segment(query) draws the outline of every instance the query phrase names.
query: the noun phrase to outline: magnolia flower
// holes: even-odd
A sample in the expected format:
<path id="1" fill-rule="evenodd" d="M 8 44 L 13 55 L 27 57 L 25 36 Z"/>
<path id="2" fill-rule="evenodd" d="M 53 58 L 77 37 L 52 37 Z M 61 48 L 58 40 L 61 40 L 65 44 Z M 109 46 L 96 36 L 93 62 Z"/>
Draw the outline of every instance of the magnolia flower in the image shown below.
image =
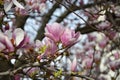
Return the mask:
<path id="1" fill-rule="evenodd" d="M 90 69 L 92 67 L 93 59 L 87 56 L 83 59 L 83 62 L 82 62 L 85 69 Z"/>
<path id="2" fill-rule="evenodd" d="M 71 46 L 77 42 L 80 35 L 80 33 L 78 31 L 76 34 L 74 30 L 71 30 L 67 28 L 66 27 L 63 33 L 60 38 L 63 45 L 66 46 Z"/>
<path id="3" fill-rule="evenodd" d="M 102 22 L 96 26 L 97 28 L 101 30 L 110 29 L 112 25 L 111 24 L 110 22 L 106 21 L 104 22 Z"/>
<path id="4" fill-rule="evenodd" d="M 28 43 L 29 42 L 29 38 L 28 37 L 22 29 L 18 28 L 13 31 L 13 32 L 9 30 L 4 33 L 0 32 L 0 51 L 3 51 L 4 49 L 4 52 L 10 52 L 14 51 L 15 47 L 18 49 L 19 48 L 25 47 Z"/>
<path id="5" fill-rule="evenodd" d="M 17 48 L 18 48 L 26 46 L 27 43 L 29 43 L 29 38 L 23 30 L 19 28 L 18 28 L 14 30 L 12 36 L 14 44 Z"/>
<path id="6" fill-rule="evenodd" d="M 24 7 L 16 0 L 7 0 L 6 2 L 5 0 L 4 7 L 5 12 L 9 11 L 13 5 L 13 4 L 22 9 L 24 9 Z"/>
<path id="7" fill-rule="evenodd" d="M 118 70 L 120 66 L 120 61 L 118 60 L 113 61 L 109 62 L 109 63 L 111 70 L 114 70 L 112 71 L 117 70 Z"/>
<path id="8" fill-rule="evenodd" d="M 54 54 L 57 50 L 57 45 L 50 39 L 45 37 L 44 40 L 46 48 L 44 54 L 45 56 L 54 55 Z"/>
<path id="9" fill-rule="evenodd" d="M 4 33 L 0 32 L 0 43 L 1 45 L 0 46 L 2 51 L 3 49 L 8 52 L 8 51 L 12 52 L 10 51 L 14 51 L 14 45 L 13 47 L 12 43 L 8 37 L 8 35 L 7 37 Z"/>
<path id="10" fill-rule="evenodd" d="M 53 23 L 52 25 L 47 24 L 46 28 L 45 29 L 45 33 L 46 31 L 45 35 L 51 39 L 56 42 L 59 42 L 60 40 L 60 38 L 63 33 L 64 29 L 61 25 L 57 23 Z"/>
<path id="11" fill-rule="evenodd" d="M 44 55 L 45 57 L 48 56 L 54 55 L 54 54 L 57 50 L 57 45 L 54 43 L 55 42 L 50 39 L 46 37 L 41 41 L 37 40 L 36 41 L 35 48 L 37 52 L 39 49 L 39 53 L 40 53 L 42 54 L 38 56 L 38 58 L 42 58 Z"/>

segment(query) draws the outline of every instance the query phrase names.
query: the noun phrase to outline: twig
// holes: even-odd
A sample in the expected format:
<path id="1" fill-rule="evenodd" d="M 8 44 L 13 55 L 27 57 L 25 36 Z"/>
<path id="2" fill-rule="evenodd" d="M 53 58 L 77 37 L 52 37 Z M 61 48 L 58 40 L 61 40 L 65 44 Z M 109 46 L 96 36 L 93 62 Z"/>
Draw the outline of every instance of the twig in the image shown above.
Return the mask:
<path id="1" fill-rule="evenodd" d="M 83 18 L 76 13 L 75 13 L 73 9 L 72 11 L 72 9 L 67 7 L 63 4 L 61 3 L 57 0 L 55 1 L 62 5 L 68 10 L 73 13 L 85 22 L 87 25 L 96 30 L 98 31 L 100 30 L 96 28 L 91 25 L 86 21 L 83 19 L 85 18 Z"/>

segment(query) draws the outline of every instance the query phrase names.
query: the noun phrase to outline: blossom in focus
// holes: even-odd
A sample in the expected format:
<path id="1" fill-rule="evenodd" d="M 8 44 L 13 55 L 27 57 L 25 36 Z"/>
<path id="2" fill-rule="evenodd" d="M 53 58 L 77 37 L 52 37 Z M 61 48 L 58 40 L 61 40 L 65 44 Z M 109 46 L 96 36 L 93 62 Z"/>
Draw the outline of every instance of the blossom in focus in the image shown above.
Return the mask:
<path id="1" fill-rule="evenodd" d="M 36 42 L 36 46 L 34 47 L 38 50 L 37 51 L 39 50 L 39 53 L 42 54 L 38 57 L 42 58 L 42 56 L 49 56 L 54 55 L 54 54 L 57 50 L 57 46 L 54 42 L 54 41 L 46 37 L 41 41 L 37 40 Z"/>
<path id="2" fill-rule="evenodd" d="M 12 35 L 14 44 L 17 48 L 24 47 L 29 43 L 29 38 L 23 30 L 19 28 L 18 28 L 14 30 Z"/>
<path id="3" fill-rule="evenodd" d="M 11 52 L 15 50 L 15 46 L 17 48 L 21 48 L 26 46 L 29 42 L 29 38 L 22 29 L 18 28 L 17 28 L 12 32 L 11 30 L 7 30 L 3 33 L 4 32 L 0 32 L 0 45 L 1 43 L 0 47 L 0 51 L 9 52 Z"/>
<path id="4" fill-rule="evenodd" d="M 45 35 L 51 39 L 56 42 L 59 42 L 60 40 L 61 35 L 63 34 L 64 28 L 58 23 L 54 23 L 51 25 L 47 24 L 46 28 L 45 29 L 45 33 L 46 31 Z"/>
<path id="5" fill-rule="evenodd" d="M 51 55 L 49 54 L 53 55 L 57 50 L 57 46 L 53 41 L 48 38 L 45 38 L 45 43 L 47 47 L 46 48 L 45 55 Z"/>
<path id="6" fill-rule="evenodd" d="M 8 37 L 8 35 L 7 37 L 4 33 L 0 32 L 0 42 L 1 46 L 0 44 L 1 50 L 0 48 L 1 52 L 3 50 L 6 52 L 10 52 L 14 51 L 14 47 L 11 41 Z"/>
<path id="7" fill-rule="evenodd" d="M 80 32 L 75 33 L 75 31 L 68 28 L 65 28 L 64 32 L 63 33 L 60 38 L 61 38 L 61 40 L 62 44 L 66 47 L 67 46 L 71 46 L 77 42 L 80 35 Z"/>

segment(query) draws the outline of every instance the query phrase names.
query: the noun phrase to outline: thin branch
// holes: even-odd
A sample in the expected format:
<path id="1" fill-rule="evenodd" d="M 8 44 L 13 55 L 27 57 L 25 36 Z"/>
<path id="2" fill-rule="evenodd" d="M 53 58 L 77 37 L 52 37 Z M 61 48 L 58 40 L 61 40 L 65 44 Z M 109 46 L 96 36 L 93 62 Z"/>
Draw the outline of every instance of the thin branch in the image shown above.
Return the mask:
<path id="1" fill-rule="evenodd" d="M 44 36 L 44 31 L 45 33 L 44 29 L 46 25 L 49 21 L 50 20 L 52 15 L 54 12 L 59 6 L 58 2 L 57 4 L 56 2 L 53 6 L 43 18 L 43 22 L 40 24 L 42 24 L 39 29 L 38 32 L 37 36 L 36 36 L 35 40 L 38 39 L 42 40 Z M 59 0 L 61 1 L 63 0 Z"/>
<path id="2" fill-rule="evenodd" d="M 88 22 L 84 20 L 84 18 L 80 16 L 76 13 L 75 13 L 73 9 L 72 11 L 72 9 L 67 7 L 63 4 L 61 3 L 57 0 L 55 1 L 62 5 L 68 10 L 73 13 L 81 19 L 89 26 L 94 29 L 99 31 L 99 29 L 98 29 L 95 27 L 94 27 L 88 23 Z"/>

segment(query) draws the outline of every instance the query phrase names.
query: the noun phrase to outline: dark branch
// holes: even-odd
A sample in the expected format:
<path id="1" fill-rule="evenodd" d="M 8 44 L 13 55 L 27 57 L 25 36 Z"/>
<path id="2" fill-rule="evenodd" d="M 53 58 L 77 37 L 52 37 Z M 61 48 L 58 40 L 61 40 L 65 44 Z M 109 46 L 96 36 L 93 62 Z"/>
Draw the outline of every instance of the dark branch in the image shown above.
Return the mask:
<path id="1" fill-rule="evenodd" d="M 43 18 L 43 20 L 42 25 L 41 25 L 39 30 L 38 31 L 38 35 L 37 33 L 36 39 L 38 39 L 42 40 L 44 36 L 44 31 L 45 33 L 44 29 L 46 25 L 50 19 L 55 10 L 59 7 L 59 4 L 57 3 L 56 2 L 53 6 Z M 61 1 L 63 0 L 59 0 Z"/>

